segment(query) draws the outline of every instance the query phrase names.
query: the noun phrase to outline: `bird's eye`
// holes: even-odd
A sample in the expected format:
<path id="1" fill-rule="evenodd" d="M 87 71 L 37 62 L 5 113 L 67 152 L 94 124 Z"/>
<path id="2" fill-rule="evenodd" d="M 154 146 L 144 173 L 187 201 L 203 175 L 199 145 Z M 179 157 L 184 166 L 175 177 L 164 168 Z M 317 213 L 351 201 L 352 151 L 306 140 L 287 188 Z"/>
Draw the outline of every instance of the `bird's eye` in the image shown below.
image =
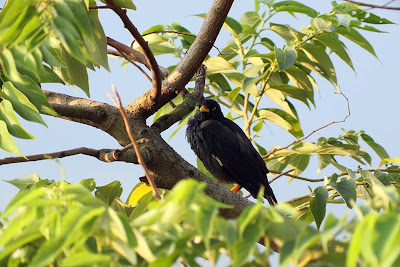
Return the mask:
<path id="1" fill-rule="evenodd" d="M 217 107 L 212 107 L 212 111 L 215 111 Z"/>

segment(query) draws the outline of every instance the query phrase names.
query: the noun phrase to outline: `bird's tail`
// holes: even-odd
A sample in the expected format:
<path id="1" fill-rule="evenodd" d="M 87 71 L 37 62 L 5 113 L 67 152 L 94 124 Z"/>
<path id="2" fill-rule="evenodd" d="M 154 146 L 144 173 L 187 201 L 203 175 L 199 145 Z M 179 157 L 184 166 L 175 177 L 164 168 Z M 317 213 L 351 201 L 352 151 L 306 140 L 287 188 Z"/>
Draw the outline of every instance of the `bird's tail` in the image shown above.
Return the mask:
<path id="1" fill-rule="evenodd" d="M 274 206 L 279 203 L 278 202 L 273 192 L 271 187 L 268 184 L 268 187 L 265 187 L 264 192 L 264 197 L 269 203 L 269 204 Z"/>

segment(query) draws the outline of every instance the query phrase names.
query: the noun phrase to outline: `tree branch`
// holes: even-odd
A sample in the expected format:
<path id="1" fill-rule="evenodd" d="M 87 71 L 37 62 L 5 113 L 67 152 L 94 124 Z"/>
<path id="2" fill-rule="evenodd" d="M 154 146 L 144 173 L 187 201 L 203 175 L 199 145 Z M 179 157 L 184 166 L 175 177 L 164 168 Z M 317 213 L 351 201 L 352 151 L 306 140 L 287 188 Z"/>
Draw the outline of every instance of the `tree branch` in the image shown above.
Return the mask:
<path id="1" fill-rule="evenodd" d="M 365 3 L 351 0 L 344 0 L 347 2 L 352 3 L 357 5 L 362 6 L 373 8 L 383 9 L 394 10 L 400 10 L 400 7 L 394 7 L 386 6 L 389 4 L 394 1 L 389 1 L 387 4 L 383 5 L 378 5 Z"/>
<path id="2" fill-rule="evenodd" d="M 154 56 L 147 43 L 124 11 L 112 0 L 105 0 L 108 6 L 119 16 L 125 27 L 131 34 L 138 43 L 142 50 L 147 61 L 150 66 L 150 68 L 152 75 L 152 79 L 153 87 L 151 91 L 151 95 L 152 101 L 156 101 L 161 93 L 161 83 L 162 77 L 159 69 L 158 64 Z"/>
<path id="3" fill-rule="evenodd" d="M 0 165 L 12 164 L 14 163 L 29 162 L 50 159 L 62 158 L 75 155 L 79 155 L 79 154 L 91 156 L 103 161 L 107 161 L 107 154 L 113 150 L 107 149 L 103 149 L 99 150 L 85 147 L 78 148 L 67 150 L 50 153 L 39 154 L 22 157 L 14 157 L 4 158 L 0 159 Z"/>
<path id="4" fill-rule="evenodd" d="M 163 82 L 160 98 L 158 100 L 153 106 L 149 101 L 150 93 L 148 92 L 144 94 L 128 105 L 126 108 L 134 113 L 140 114 L 140 117 L 147 118 L 153 114 L 164 105 L 174 98 L 183 89 L 193 76 L 205 58 L 212 47 L 218 35 L 228 13 L 233 2 L 233 0 L 214 0 L 214 1 L 197 37 L 187 52 L 182 60 L 170 75 Z"/>
<path id="5" fill-rule="evenodd" d="M 121 143 L 123 146 L 131 142 L 125 133 L 123 121 L 119 114 L 118 109 L 108 104 L 82 98 L 74 97 L 64 94 L 43 90 L 44 93 L 56 112 L 62 116 L 62 118 L 92 126 L 108 133 Z"/>

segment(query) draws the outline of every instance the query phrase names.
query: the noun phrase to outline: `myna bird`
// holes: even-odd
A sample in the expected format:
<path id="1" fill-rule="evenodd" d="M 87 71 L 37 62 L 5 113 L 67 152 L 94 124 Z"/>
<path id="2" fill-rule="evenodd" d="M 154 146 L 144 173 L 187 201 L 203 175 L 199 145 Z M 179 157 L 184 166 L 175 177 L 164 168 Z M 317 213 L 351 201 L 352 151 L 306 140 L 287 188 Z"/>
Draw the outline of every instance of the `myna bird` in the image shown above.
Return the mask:
<path id="1" fill-rule="evenodd" d="M 187 139 L 192 149 L 202 162 L 206 168 L 219 182 L 226 183 L 235 183 L 238 185 L 230 190 L 237 192 L 243 187 L 250 192 L 253 197 L 257 197 L 260 187 L 264 185 L 264 196 L 271 205 L 275 205 L 277 201 L 267 179 L 268 170 L 264 161 L 249 140 L 241 128 L 232 121 L 224 117 L 219 104 L 215 100 L 209 99 L 205 99 L 201 106 L 189 120 L 186 132 Z"/>

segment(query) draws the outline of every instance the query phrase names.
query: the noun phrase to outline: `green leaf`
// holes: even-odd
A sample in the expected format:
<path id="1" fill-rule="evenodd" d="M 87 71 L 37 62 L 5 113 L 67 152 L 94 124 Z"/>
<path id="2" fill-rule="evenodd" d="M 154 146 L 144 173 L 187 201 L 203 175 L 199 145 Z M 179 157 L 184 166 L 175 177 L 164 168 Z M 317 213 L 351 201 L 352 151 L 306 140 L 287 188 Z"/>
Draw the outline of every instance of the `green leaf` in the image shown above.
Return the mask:
<path id="1" fill-rule="evenodd" d="M 64 49 L 68 52 L 69 56 L 80 62 L 81 64 L 86 65 L 91 59 L 89 54 L 84 43 L 83 38 L 81 34 L 72 23 L 63 17 L 57 15 L 54 19 L 54 30 Z M 65 61 L 65 55 L 63 55 L 64 63 Z"/>
<path id="2" fill-rule="evenodd" d="M 257 77 L 246 77 L 243 82 L 242 91 L 243 89 L 244 94 L 247 94 L 250 90 L 251 88 L 257 86 L 255 85 L 263 79 L 262 75 Z"/>
<path id="3" fill-rule="evenodd" d="M 149 47 L 155 56 L 156 55 L 169 54 L 173 54 L 177 51 L 175 50 L 177 49 L 163 45 L 161 45 L 157 43 L 149 43 Z"/>
<path id="4" fill-rule="evenodd" d="M 213 230 L 215 223 L 215 219 L 218 213 L 218 209 L 214 207 L 208 206 L 204 206 L 196 212 L 195 217 L 196 224 L 198 230 L 205 242 L 206 248 L 209 249 L 210 247 L 210 240 Z"/>
<path id="5" fill-rule="evenodd" d="M 122 8 L 128 8 L 126 9 L 136 10 L 136 6 L 134 5 L 132 0 L 114 0 L 117 5 Z M 99 1 L 106 4 L 108 3 L 103 0 L 101 0 Z"/>
<path id="6" fill-rule="evenodd" d="M 211 87 L 212 86 L 214 86 L 218 87 L 219 91 L 222 93 L 224 93 L 226 91 L 230 91 L 232 90 L 229 84 L 226 79 L 222 74 L 218 73 L 217 74 L 209 75 L 207 75 L 208 80 L 209 79 Z"/>
<path id="7" fill-rule="evenodd" d="M 80 184 L 84 186 L 91 192 L 96 188 L 96 182 L 95 182 L 94 178 L 88 178 L 90 179 L 85 179 L 80 181 Z"/>
<path id="8" fill-rule="evenodd" d="M 334 32 L 335 28 L 331 25 L 333 24 L 328 24 L 325 20 L 319 17 L 318 17 L 311 19 L 311 25 L 314 29 L 316 31 L 330 32 Z"/>
<path id="9" fill-rule="evenodd" d="M 301 88 L 285 84 L 281 84 L 283 85 L 271 85 L 270 88 L 267 89 L 267 91 L 273 90 L 277 90 L 282 92 L 282 93 L 295 99 L 297 99 L 301 101 L 308 106 L 309 106 L 307 99 L 307 97 L 306 90 L 305 90 Z"/>
<path id="10" fill-rule="evenodd" d="M 123 188 L 122 190 L 121 183 L 118 181 L 114 181 L 104 186 L 96 187 L 95 196 L 102 200 L 110 206 L 113 201 L 113 200 L 120 197 L 122 193 Z"/>
<path id="11" fill-rule="evenodd" d="M 346 203 L 347 207 L 351 209 L 355 205 L 357 196 L 355 185 L 355 180 L 353 179 L 343 180 L 338 183 L 337 184 L 336 179 L 331 179 L 335 177 L 333 174 L 330 180 L 330 185 L 339 193 Z"/>
<path id="12" fill-rule="evenodd" d="M 91 266 L 99 264 L 100 265 L 106 265 L 111 264 L 112 260 L 111 255 L 109 255 L 98 253 L 92 253 L 88 251 L 84 251 L 86 252 L 81 252 L 75 253 L 71 255 L 68 255 L 62 263 L 62 266 L 74 267 L 85 266 Z"/>
<path id="13" fill-rule="evenodd" d="M 18 119 L 15 113 L 14 112 L 12 105 L 8 100 L 4 99 L 0 102 L 0 120 L 4 121 L 6 124 L 9 132 L 14 136 L 19 138 L 28 139 L 35 139 L 35 137 L 27 132 L 20 124 Z"/>
<path id="14" fill-rule="evenodd" d="M 326 53 L 324 49 L 319 46 L 314 45 L 307 43 L 303 45 L 299 48 L 303 50 L 310 60 L 314 62 L 328 77 L 330 82 L 332 82 L 337 88 L 337 82 L 336 73 L 333 65 L 330 58 Z"/>
<path id="15" fill-rule="evenodd" d="M 353 28 L 346 29 L 345 27 L 338 27 L 337 29 L 336 27 L 336 32 L 340 34 L 345 37 L 351 41 L 355 43 L 364 49 L 369 52 L 376 57 L 377 57 L 374 50 L 372 46 L 358 31 Z"/>
<path id="16" fill-rule="evenodd" d="M 62 50 L 62 56 L 63 60 L 67 66 L 67 68 L 63 68 L 61 69 L 63 76 L 67 75 L 69 82 L 78 86 L 85 92 L 88 97 L 90 97 L 88 76 L 86 66 L 84 65 L 79 61 L 72 57 L 64 50 Z"/>
<path id="17" fill-rule="evenodd" d="M 305 35 L 301 33 L 292 28 L 288 25 L 277 24 L 275 23 L 270 23 L 270 29 L 276 33 L 280 36 L 290 45 L 292 44 L 292 41 L 302 39 L 304 36 Z"/>
<path id="18" fill-rule="evenodd" d="M 37 13 L 37 12 L 34 6 L 25 4 L 25 6 L 19 6 L 20 10 L 15 10 L 15 9 L 11 12 L 10 16 L 5 16 L 0 25 L 3 30 L 0 36 L 0 43 L 5 44 L 10 44 L 14 43 L 19 36 L 23 28 Z M 12 9 L 13 8 L 17 8 L 17 5 L 13 5 Z M 4 9 L 1 13 L 5 13 Z M 20 12 L 20 14 L 16 14 Z"/>
<path id="19" fill-rule="evenodd" d="M 247 12 L 243 14 L 239 21 L 242 25 L 247 25 L 253 28 L 257 27 L 261 22 L 261 19 L 258 13 L 254 12 Z"/>
<path id="20" fill-rule="evenodd" d="M 294 172 L 291 174 L 295 175 L 298 175 L 302 173 L 307 167 L 311 156 L 310 155 L 302 154 L 298 155 L 296 155 L 290 156 L 289 163 L 290 168 L 295 168 Z M 292 179 L 291 176 L 290 178 L 289 176 L 289 183 Z"/>
<path id="21" fill-rule="evenodd" d="M 221 57 L 217 56 L 218 57 L 211 57 L 204 62 L 204 64 L 207 68 L 207 75 L 212 74 L 220 73 L 223 72 L 232 71 L 237 72 L 236 68 L 230 63 L 228 61 Z"/>
<path id="22" fill-rule="evenodd" d="M 21 190 L 31 185 L 33 185 L 39 182 L 40 178 L 38 174 L 36 173 L 30 173 L 22 178 L 18 178 L 11 180 L 4 180 L 7 182 L 14 185 L 15 186 Z"/>
<path id="23" fill-rule="evenodd" d="M 311 76 L 310 76 L 304 71 L 300 68 L 296 66 L 292 66 L 290 67 L 284 71 L 287 75 L 289 79 L 293 84 L 293 85 L 302 89 L 304 89 L 304 90 L 308 100 L 309 99 L 312 104 L 314 104 L 314 89 Z"/>
<path id="24" fill-rule="evenodd" d="M 265 119 L 274 123 L 280 126 L 291 133 L 291 134 L 297 138 L 299 138 L 304 135 L 301 129 L 299 121 L 287 113 L 285 111 L 273 108 L 269 108 L 267 109 L 260 109 L 259 114 L 260 118 Z"/>
<path id="25" fill-rule="evenodd" d="M 272 5 L 273 9 L 277 12 L 283 12 L 283 11 L 291 13 L 301 13 L 307 15 L 311 17 L 316 17 L 318 14 L 315 10 L 307 6 L 296 1 L 282 1 L 275 3 Z"/>
<path id="26" fill-rule="evenodd" d="M 89 11 L 89 17 L 94 27 L 92 34 L 93 42 L 94 40 L 95 50 L 93 51 L 89 51 L 96 62 L 102 66 L 108 71 L 110 72 L 109 63 L 108 65 L 107 46 L 107 40 L 102 26 L 99 20 L 98 15 L 98 10 L 96 9 L 92 9 L 90 10 Z"/>
<path id="27" fill-rule="evenodd" d="M 382 160 L 388 158 L 389 158 L 389 156 L 385 149 L 374 141 L 369 135 L 365 134 L 361 134 L 360 136 L 362 139 L 364 141 L 373 149 L 380 158 Z"/>
<path id="28" fill-rule="evenodd" d="M 354 68 L 350 57 L 347 52 L 345 48 L 346 48 L 344 44 L 340 41 L 339 40 L 337 35 L 335 34 L 323 33 L 325 34 L 320 34 L 315 36 L 314 38 L 322 43 L 328 47 L 336 54 L 346 63 L 354 70 Z"/>
<path id="29" fill-rule="evenodd" d="M 240 23 L 234 19 L 230 17 L 227 17 L 223 26 L 223 27 L 227 29 L 233 33 L 238 34 L 242 32 L 242 27 Z"/>
<path id="30" fill-rule="evenodd" d="M 6 99 L 10 101 L 15 111 L 22 117 L 27 120 L 35 122 L 40 123 L 46 126 L 46 124 L 43 120 L 35 106 L 29 101 L 27 97 L 23 94 L 10 82 L 4 83 L 0 92 L 0 98 Z"/>
<path id="31" fill-rule="evenodd" d="M 290 47 L 285 50 L 278 49 L 276 46 L 275 49 L 274 49 L 279 71 L 282 71 L 290 67 L 291 66 L 295 63 L 296 63 L 297 58 L 297 54 L 295 49 L 294 47 Z"/>
<path id="32" fill-rule="evenodd" d="M 326 208 L 328 197 L 328 192 L 324 186 L 318 186 L 314 191 L 314 195 L 310 200 L 310 208 L 316 224 L 318 231 L 320 228 L 320 226 L 325 216 L 326 212 Z"/>
<path id="33" fill-rule="evenodd" d="M 21 75 L 19 81 L 13 81 L 13 83 L 18 90 L 25 95 L 28 99 L 37 109 L 40 113 L 56 117 L 60 115 L 55 112 L 48 100 L 39 84 L 33 81 L 32 79 L 25 75 Z"/>

